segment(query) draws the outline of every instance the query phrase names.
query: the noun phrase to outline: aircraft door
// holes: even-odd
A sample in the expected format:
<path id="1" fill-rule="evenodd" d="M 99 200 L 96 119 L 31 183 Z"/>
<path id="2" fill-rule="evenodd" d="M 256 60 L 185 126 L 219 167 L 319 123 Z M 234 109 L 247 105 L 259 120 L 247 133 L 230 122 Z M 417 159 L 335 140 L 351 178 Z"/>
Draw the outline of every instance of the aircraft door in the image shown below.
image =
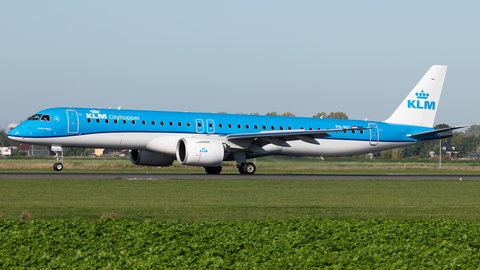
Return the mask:
<path id="1" fill-rule="evenodd" d="M 214 133 L 215 131 L 215 125 L 213 120 L 212 119 L 208 119 L 206 120 L 207 128 L 207 133 Z"/>
<path id="2" fill-rule="evenodd" d="M 68 133 L 73 134 L 74 134 L 78 133 L 79 129 L 79 123 L 78 114 L 76 110 L 66 110 L 67 116 L 68 125 L 67 129 Z"/>
<path id="3" fill-rule="evenodd" d="M 204 128 L 203 121 L 202 119 L 196 119 L 196 132 L 198 133 L 202 133 L 204 132 Z"/>
<path id="4" fill-rule="evenodd" d="M 372 129 L 368 129 L 370 130 L 370 144 L 371 146 L 375 146 L 378 145 L 379 139 L 379 135 L 378 126 L 374 123 L 369 123 L 368 126 Z"/>

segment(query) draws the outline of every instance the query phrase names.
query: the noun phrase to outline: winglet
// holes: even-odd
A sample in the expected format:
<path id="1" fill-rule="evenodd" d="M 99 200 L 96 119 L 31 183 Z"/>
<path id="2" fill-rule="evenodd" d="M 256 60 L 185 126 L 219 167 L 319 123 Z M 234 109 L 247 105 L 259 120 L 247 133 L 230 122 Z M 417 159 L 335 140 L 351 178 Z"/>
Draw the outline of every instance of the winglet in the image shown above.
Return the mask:
<path id="1" fill-rule="evenodd" d="M 434 122 L 437 109 L 438 109 L 440 97 L 446 73 L 447 66 L 443 65 L 433 65 L 428 71 L 392 115 L 384 122 L 408 125 L 413 125 L 429 127 L 433 127 Z"/>

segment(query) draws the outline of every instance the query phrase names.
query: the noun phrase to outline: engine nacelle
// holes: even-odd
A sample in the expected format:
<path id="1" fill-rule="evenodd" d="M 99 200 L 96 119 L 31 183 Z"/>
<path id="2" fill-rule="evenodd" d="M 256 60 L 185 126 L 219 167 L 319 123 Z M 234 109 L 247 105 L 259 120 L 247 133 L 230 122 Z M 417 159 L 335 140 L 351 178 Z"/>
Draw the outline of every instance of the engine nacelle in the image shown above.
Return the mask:
<path id="1" fill-rule="evenodd" d="M 199 166 L 212 167 L 220 166 L 224 158 L 225 154 L 225 150 L 223 145 L 220 141 L 210 140 L 203 138 L 183 138 L 178 141 L 176 151 L 176 156 L 179 163 L 183 165 Z"/>
<path id="2" fill-rule="evenodd" d="M 130 159 L 132 163 L 136 165 L 157 166 L 168 166 L 172 164 L 174 160 L 174 157 L 167 156 L 162 154 L 153 153 L 148 151 L 142 150 L 131 150 L 130 153 Z"/>

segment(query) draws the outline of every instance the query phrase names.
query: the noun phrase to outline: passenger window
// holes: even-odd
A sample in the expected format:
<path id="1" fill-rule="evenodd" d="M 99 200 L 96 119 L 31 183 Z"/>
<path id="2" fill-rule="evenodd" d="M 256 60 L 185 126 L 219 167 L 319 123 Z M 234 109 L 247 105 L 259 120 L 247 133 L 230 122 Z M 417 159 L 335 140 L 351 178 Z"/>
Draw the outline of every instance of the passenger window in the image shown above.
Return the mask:
<path id="1" fill-rule="evenodd" d="M 114 122 L 116 125 L 118 122 L 118 120 L 115 119 Z"/>
<path id="2" fill-rule="evenodd" d="M 246 125 L 246 129 L 249 129 L 249 125 Z"/>
<path id="3" fill-rule="evenodd" d="M 136 123 L 135 120 L 132 120 L 132 124 L 135 124 Z"/>
<path id="4" fill-rule="evenodd" d="M 191 123 L 189 122 L 187 122 L 187 126 L 190 127 L 191 125 Z"/>
<path id="5" fill-rule="evenodd" d="M 239 123 L 237 126 L 240 130 L 241 126 Z"/>
<path id="6" fill-rule="evenodd" d="M 91 123 L 91 119 L 90 118 L 86 120 L 88 121 L 86 122 Z"/>
<path id="7" fill-rule="evenodd" d="M 151 124 L 154 125 L 155 125 L 155 121 L 152 121 Z"/>
<path id="8" fill-rule="evenodd" d="M 364 134 L 364 131 L 362 130 L 360 130 L 360 134 Z"/>
<path id="9" fill-rule="evenodd" d="M 230 124 L 228 124 L 228 128 L 232 128 L 232 125 Z"/>
<path id="10" fill-rule="evenodd" d="M 163 127 L 164 123 L 162 120 L 160 123 Z"/>
<path id="11" fill-rule="evenodd" d="M 271 129 L 274 130 L 276 128 L 273 126 L 271 126 Z"/>
<path id="12" fill-rule="evenodd" d="M 123 120 L 123 124 L 126 124 L 128 122 L 125 120 Z"/>
<path id="13" fill-rule="evenodd" d="M 109 122 L 108 118 L 107 120 L 106 118 L 105 123 L 108 124 Z"/>
<path id="14" fill-rule="evenodd" d="M 313 130 L 311 126 L 309 129 L 309 130 Z"/>
<path id="15" fill-rule="evenodd" d="M 142 124 L 145 125 L 146 123 L 146 121 L 142 121 Z"/>
<path id="16" fill-rule="evenodd" d="M 199 121 L 198 123 L 198 127 L 202 127 L 202 125 Z"/>
<path id="17" fill-rule="evenodd" d="M 355 130 L 352 130 L 352 134 L 355 134 Z"/>
<path id="18" fill-rule="evenodd" d="M 266 126 L 264 125 L 263 124 L 263 129 L 266 130 Z"/>
<path id="19" fill-rule="evenodd" d="M 100 119 L 96 119 L 96 122 L 99 123 L 100 123 Z"/>
<path id="20" fill-rule="evenodd" d="M 173 126 L 173 122 L 169 122 L 169 125 L 172 126 Z"/>
<path id="21" fill-rule="evenodd" d="M 254 128 L 257 129 L 258 129 L 258 125 L 255 125 Z"/>
<path id="22" fill-rule="evenodd" d="M 280 126 L 280 130 L 283 130 L 283 126 Z"/>
<path id="23" fill-rule="evenodd" d="M 288 127 L 288 130 L 292 130 L 292 127 Z"/>
<path id="24" fill-rule="evenodd" d="M 212 123 L 209 123 L 209 127 L 212 128 L 213 127 Z"/>
<path id="25" fill-rule="evenodd" d="M 50 115 L 44 115 L 41 117 L 41 121 L 50 121 Z"/>
<path id="26" fill-rule="evenodd" d="M 178 126 L 182 126 L 182 123 L 180 122 L 178 122 Z"/>
<path id="27" fill-rule="evenodd" d="M 219 126 L 221 128 L 224 126 L 220 123 Z"/>

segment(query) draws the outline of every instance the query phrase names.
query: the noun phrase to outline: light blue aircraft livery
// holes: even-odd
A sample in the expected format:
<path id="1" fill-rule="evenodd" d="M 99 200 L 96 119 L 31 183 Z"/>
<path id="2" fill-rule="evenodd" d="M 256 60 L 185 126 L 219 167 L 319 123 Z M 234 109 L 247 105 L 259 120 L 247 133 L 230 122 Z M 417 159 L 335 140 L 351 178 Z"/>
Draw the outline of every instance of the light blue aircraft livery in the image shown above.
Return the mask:
<path id="1" fill-rule="evenodd" d="M 447 66 L 432 66 L 392 115 L 385 121 L 354 120 L 269 116 L 157 111 L 82 108 L 72 107 L 53 108 L 40 111 L 19 125 L 8 134 L 10 139 L 23 143 L 51 146 L 53 150 L 62 147 L 129 149 L 131 162 L 138 165 L 161 166 L 169 166 L 176 160 L 183 165 L 204 167 L 208 174 L 217 174 L 221 172 L 223 161 L 236 161 L 239 172 L 243 174 L 255 174 L 256 166 L 247 160 L 252 158 L 271 155 L 327 157 L 348 156 L 397 148 L 451 136 L 451 131 L 466 126 L 460 126 L 436 130 L 433 126 L 446 72 Z M 58 158 L 53 168 L 58 171 L 64 167 Z"/>

